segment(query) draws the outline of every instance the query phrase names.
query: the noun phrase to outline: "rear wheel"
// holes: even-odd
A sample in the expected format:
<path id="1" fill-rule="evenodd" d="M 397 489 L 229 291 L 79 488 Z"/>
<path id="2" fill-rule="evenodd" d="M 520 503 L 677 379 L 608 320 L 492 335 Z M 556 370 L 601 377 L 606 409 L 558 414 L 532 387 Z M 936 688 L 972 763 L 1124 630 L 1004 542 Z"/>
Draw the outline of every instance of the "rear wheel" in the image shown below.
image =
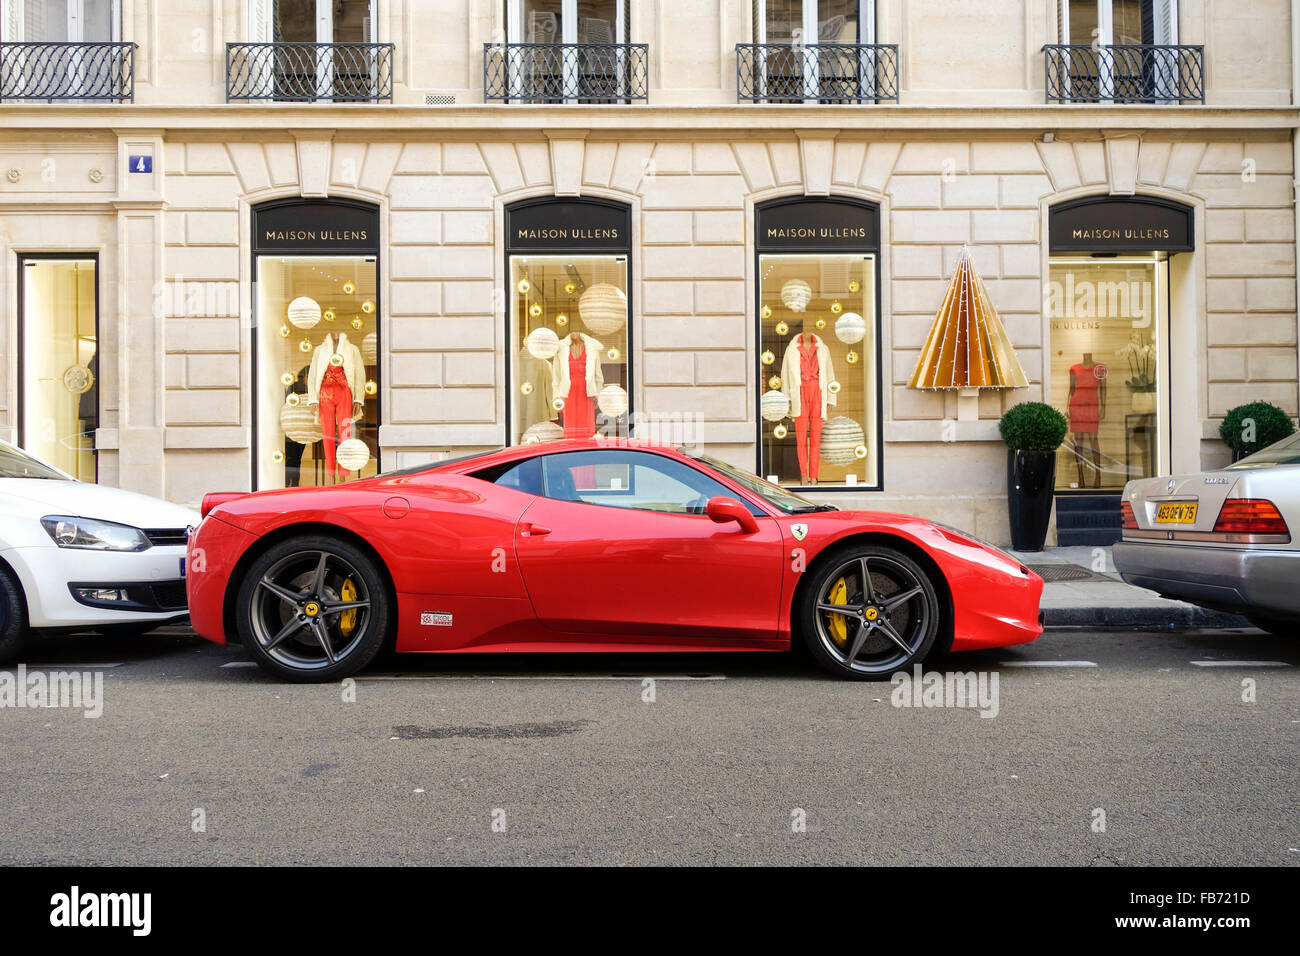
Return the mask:
<path id="1" fill-rule="evenodd" d="M 0 664 L 10 663 L 19 657 L 25 644 L 27 634 L 25 597 L 20 584 L 12 573 L 6 568 L 0 567 Z"/>
<path id="2" fill-rule="evenodd" d="M 385 642 L 392 617 L 384 578 L 375 560 L 355 546 L 338 538 L 312 535 L 289 539 L 270 548 L 250 565 L 237 594 L 236 617 L 241 640 L 264 671 L 293 682 L 325 682 L 349 676 L 370 663 Z"/>
<path id="3" fill-rule="evenodd" d="M 908 555 L 888 546 L 854 546 L 838 553 L 821 566 L 801 596 L 798 617 L 808 649 L 823 668 L 840 676 L 863 680 L 882 679 L 925 658 L 935 645 L 940 625 L 940 603 L 931 577 Z"/>

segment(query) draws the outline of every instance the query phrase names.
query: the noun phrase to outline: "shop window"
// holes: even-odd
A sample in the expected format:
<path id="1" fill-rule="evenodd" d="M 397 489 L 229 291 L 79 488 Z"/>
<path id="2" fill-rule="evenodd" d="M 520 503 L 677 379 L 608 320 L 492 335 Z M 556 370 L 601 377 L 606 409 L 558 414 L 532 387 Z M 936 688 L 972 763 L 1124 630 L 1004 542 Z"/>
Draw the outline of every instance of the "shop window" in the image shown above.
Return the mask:
<path id="1" fill-rule="evenodd" d="M 1165 398 L 1165 338 L 1168 292 L 1168 257 L 1158 253 L 1106 258 L 1055 256 L 1051 259 L 1047 303 L 1050 324 L 1051 404 L 1067 416 L 1070 430 L 1058 454 L 1056 476 L 1057 490 L 1120 490 L 1127 480 L 1160 474 L 1160 452 L 1167 427 L 1167 402 Z"/>
<path id="2" fill-rule="evenodd" d="M 563 438 L 585 439 L 628 435 L 632 387 L 629 357 L 629 208 L 621 204 L 593 200 L 545 200 L 520 203 L 507 209 L 508 286 L 510 351 L 510 443 L 532 443 Z"/>
<path id="3" fill-rule="evenodd" d="M 876 343 L 875 336 L 876 256 L 823 254 L 819 255 L 760 255 L 760 373 L 763 377 L 764 474 L 784 484 L 811 485 L 874 484 L 876 448 L 874 432 Z"/>
<path id="4" fill-rule="evenodd" d="M 378 276 L 374 257 L 295 256 L 261 256 L 258 261 L 258 325 L 259 423 L 258 488 L 328 485 L 375 474 L 378 461 L 379 331 Z"/>
<path id="5" fill-rule="evenodd" d="M 99 420 L 99 377 L 97 311 L 97 261 L 92 257 L 20 257 L 21 412 L 19 443 L 31 454 L 82 481 L 96 481 L 95 435 Z"/>

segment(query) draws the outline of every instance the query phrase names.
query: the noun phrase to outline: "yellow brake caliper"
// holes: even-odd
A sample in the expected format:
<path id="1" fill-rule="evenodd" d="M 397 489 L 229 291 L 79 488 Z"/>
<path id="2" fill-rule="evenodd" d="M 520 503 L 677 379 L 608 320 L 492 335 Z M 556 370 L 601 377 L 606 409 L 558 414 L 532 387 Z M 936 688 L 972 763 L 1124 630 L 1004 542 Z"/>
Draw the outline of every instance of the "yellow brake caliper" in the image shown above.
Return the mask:
<path id="1" fill-rule="evenodd" d="M 841 614 L 827 613 L 827 624 L 830 636 L 838 646 L 845 646 L 847 639 L 847 618 Z M 842 576 L 834 584 L 829 593 L 829 603 L 840 605 L 847 604 L 847 585 L 845 580 Z"/>
<path id="2" fill-rule="evenodd" d="M 341 612 L 339 625 L 341 634 L 346 637 L 350 636 L 355 628 L 358 610 L 352 609 Z M 340 589 L 340 600 L 346 602 L 356 601 L 357 596 L 357 590 L 351 578 L 347 578 Z"/>

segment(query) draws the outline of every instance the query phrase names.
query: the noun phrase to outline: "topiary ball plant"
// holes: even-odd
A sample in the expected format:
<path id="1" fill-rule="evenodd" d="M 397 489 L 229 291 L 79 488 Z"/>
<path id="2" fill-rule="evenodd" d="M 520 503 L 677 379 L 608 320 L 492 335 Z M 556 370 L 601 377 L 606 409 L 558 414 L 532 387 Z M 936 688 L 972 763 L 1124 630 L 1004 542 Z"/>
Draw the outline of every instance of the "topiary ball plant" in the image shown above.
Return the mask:
<path id="1" fill-rule="evenodd" d="M 1239 457 L 1251 454 L 1287 437 L 1294 433 L 1295 427 L 1291 420 L 1282 409 L 1270 403 L 1259 401 L 1240 405 L 1229 410 L 1219 429 L 1220 437 Z"/>
<path id="2" fill-rule="evenodd" d="M 1010 450 L 1053 452 L 1060 446 L 1068 430 L 1068 422 L 1063 414 L 1049 405 L 1041 402 L 1025 402 L 1016 405 L 1006 411 L 1000 420 L 999 433 Z"/>

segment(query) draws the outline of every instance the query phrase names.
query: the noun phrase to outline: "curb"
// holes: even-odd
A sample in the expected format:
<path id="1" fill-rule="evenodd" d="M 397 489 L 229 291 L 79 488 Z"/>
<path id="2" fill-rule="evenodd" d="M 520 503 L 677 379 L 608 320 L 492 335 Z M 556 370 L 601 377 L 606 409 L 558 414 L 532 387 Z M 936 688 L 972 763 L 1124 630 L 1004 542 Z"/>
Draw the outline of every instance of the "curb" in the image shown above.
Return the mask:
<path id="1" fill-rule="evenodd" d="M 1096 628 L 1141 628 L 1206 629 L 1249 628 L 1253 626 L 1243 617 L 1234 614 L 1189 605 L 1168 607 L 1043 607 L 1045 628 L 1087 627 Z"/>

